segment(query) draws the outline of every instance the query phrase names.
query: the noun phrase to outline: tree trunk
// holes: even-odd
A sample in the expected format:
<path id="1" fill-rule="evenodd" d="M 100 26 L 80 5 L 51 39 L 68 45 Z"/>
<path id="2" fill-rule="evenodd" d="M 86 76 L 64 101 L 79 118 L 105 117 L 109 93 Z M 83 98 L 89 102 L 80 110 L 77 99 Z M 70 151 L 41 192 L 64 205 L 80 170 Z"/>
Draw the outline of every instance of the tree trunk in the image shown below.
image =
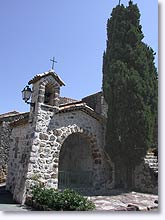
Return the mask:
<path id="1" fill-rule="evenodd" d="M 120 161 L 117 161 L 115 164 L 115 188 L 123 189 L 125 188 L 126 180 L 126 168 L 124 164 Z"/>
<path id="2" fill-rule="evenodd" d="M 126 176 L 126 181 L 127 189 L 130 190 L 132 189 L 134 184 L 133 185 L 134 179 L 134 167 L 130 164 L 131 165 L 127 165 Z"/>

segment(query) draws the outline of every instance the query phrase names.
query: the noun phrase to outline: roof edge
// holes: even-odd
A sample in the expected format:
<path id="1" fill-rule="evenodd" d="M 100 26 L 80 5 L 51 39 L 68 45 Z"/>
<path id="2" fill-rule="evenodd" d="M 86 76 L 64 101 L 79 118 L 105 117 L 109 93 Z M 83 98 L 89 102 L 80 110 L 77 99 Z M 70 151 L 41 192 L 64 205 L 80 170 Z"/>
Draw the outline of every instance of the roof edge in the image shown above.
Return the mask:
<path id="1" fill-rule="evenodd" d="M 56 74 L 54 70 L 49 70 L 48 72 L 44 72 L 40 74 L 35 75 L 28 83 L 28 85 L 30 85 L 36 82 L 42 78 L 50 75 L 61 85 L 59 86 L 65 86 L 65 84 L 61 78 Z"/>

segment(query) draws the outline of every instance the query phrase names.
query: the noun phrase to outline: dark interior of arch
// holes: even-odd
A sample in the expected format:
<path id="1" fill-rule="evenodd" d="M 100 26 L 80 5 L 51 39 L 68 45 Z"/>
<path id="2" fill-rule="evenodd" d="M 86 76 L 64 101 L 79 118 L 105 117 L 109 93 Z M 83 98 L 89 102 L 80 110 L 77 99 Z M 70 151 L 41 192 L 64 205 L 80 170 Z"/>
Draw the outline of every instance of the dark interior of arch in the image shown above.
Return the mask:
<path id="1" fill-rule="evenodd" d="M 78 133 L 77 133 L 70 135 L 64 142 L 61 148 L 61 150 L 59 160 L 59 169 L 58 184 L 58 188 L 64 189 L 62 188 L 82 189 L 87 189 L 91 187 L 92 187 L 92 178 L 93 170 L 91 152 L 90 145 L 88 139 L 82 135 Z"/>
<path id="2" fill-rule="evenodd" d="M 45 104 L 53 106 L 54 104 L 54 86 L 50 84 L 47 84 L 45 87 L 44 103 Z"/>

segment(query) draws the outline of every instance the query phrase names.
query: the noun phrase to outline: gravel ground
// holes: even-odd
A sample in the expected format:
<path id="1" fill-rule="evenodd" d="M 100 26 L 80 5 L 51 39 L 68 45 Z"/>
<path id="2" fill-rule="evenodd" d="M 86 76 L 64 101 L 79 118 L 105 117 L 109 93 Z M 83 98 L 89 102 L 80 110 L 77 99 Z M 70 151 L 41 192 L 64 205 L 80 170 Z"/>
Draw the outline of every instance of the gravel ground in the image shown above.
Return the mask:
<path id="1" fill-rule="evenodd" d="M 130 192 L 126 193 L 121 193 L 120 195 L 106 196 L 93 196 L 88 198 L 95 203 L 97 212 L 98 211 L 142 211 L 158 211 L 158 195 L 147 194 L 143 193 L 133 192 Z"/>
<path id="2" fill-rule="evenodd" d="M 121 193 L 116 195 L 102 196 L 92 196 L 88 197 L 89 199 L 90 200 L 94 202 L 96 206 L 96 211 L 158 211 L 158 196 L 156 195 L 142 193 L 134 192 L 123 193 L 119 192 Z M 18 212 L 23 211 L 33 211 L 26 206 L 22 206 L 14 201 L 13 201 L 11 193 L 5 190 L 5 184 L 0 184 L 0 211 L 8 212 L 9 211 L 13 212 L 14 211 Z"/>

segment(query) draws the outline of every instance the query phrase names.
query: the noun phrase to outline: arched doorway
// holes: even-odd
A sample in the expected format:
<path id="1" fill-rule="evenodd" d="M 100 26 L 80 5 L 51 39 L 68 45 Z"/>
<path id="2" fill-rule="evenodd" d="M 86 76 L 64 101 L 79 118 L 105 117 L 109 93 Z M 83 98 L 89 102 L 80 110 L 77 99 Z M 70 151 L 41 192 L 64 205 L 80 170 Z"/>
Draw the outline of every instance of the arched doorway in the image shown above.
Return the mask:
<path id="1" fill-rule="evenodd" d="M 92 152 L 88 138 L 81 133 L 73 133 L 66 138 L 61 148 L 60 154 L 59 157 L 58 178 L 58 188 L 60 189 L 69 188 L 74 189 L 80 191 L 86 191 L 92 188 L 93 186 L 93 165 Z"/>

